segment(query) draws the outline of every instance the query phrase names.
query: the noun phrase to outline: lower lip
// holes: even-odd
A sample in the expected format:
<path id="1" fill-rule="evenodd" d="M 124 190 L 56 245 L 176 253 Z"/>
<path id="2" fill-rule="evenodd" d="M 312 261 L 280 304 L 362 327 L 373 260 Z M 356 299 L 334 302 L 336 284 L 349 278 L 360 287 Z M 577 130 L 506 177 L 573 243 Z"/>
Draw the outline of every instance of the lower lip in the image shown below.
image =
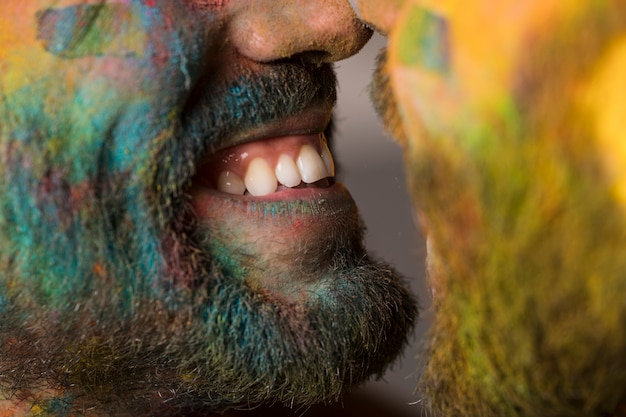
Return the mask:
<path id="1" fill-rule="evenodd" d="M 223 209 L 232 211 L 232 215 L 244 214 L 248 217 L 264 217 L 267 213 L 291 215 L 295 214 L 304 215 L 322 216 L 328 214 L 337 215 L 354 205 L 354 201 L 346 189 L 339 182 L 327 187 L 317 187 L 285 189 L 265 196 L 257 197 L 247 195 L 243 196 L 227 194 L 216 190 L 202 187 L 196 187 L 191 190 L 192 202 L 196 215 L 201 219 L 211 218 Z"/>
<path id="2" fill-rule="evenodd" d="M 232 234 L 232 238 L 251 239 L 273 238 L 273 240 L 282 239 L 293 243 L 299 239 L 324 239 L 323 236 L 344 227 L 356 227 L 359 218 L 356 204 L 344 186 L 337 182 L 327 188 L 308 188 L 283 190 L 263 197 L 229 195 L 218 191 L 199 187 L 191 191 L 191 202 L 199 222 L 213 232 Z"/>

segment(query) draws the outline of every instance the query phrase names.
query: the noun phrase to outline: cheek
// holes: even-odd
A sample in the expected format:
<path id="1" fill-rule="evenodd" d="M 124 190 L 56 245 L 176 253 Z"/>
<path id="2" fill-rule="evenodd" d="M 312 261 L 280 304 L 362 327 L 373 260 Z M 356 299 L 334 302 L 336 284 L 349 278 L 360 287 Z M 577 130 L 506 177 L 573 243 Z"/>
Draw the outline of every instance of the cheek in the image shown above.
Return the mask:
<path id="1" fill-rule="evenodd" d="M 611 186 L 611 193 L 623 210 L 626 211 L 626 145 L 623 126 L 626 119 L 626 99 L 623 93 L 626 87 L 626 35 L 622 35 L 606 53 L 604 58 L 597 62 L 590 78 L 584 82 L 580 92 L 577 97 L 583 113 L 589 116 L 592 121 L 595 137 L 594 144 L 598 148 L 590 152 L 597 152 L 602 163 L 603 169 Z"/>
<path id="2" fill-rule="evenodd" d="M 466 100 L 458 82 L 459 77 L 457 69 L 455 55 L 461 48 L 454 42 L 453 35 L 456 29 L 448 16 L 437 11 L 417 6 L 405 7 L 389 40 L 388 70 L 391 81 L 390 85 L 393 92 L 409 138 L 417 140 L 423 136 L 423 131 L 438 133 L 451 127 L 462 112 L 462 107 Z"/>
<path id="3" fill-rule="evenodd" d="M 30 25 L 10 20 L 6 27 L 7 42 L 0 42 L 0 87 L 8 100 L 19 104 L 17 112 L 25 113 L 42 112 L 54 120 L 60 138 L 70 144 L 88 138 L 101 140 L 105 135 L 118 133 L 126 148 L 132 148 L 137 140 L 156 137 L 171 126 L 183 104 L 191 86 L 199 74 L 206 41 L 197 18 L 189 17 L 188 10 L 174 3 L 136 1 L 125 3 L 85 4 L 56 8 L 33 8 L 23 12 L 31 18 Z M 129 154 L 128 149 L 119 149 L 119 155 Z M 46 118 L 40 117 L 37 122 L 43 124 Z M 13 44 L 11 35 L 18 41 Z"/>
<path id="4" fill-rule="evenodd" d="M 62 7 L 44 7 L 37 9 L 20 10 L 20 16 L 27 16 L 31 18 L 27 24 L 21 20 L 4 22 L 1 17 L 4 38 L 0 44 L 0 62 L 12 72 L 9 87 L 15 90 L 40 78 L 50 79 L 51 86 L 56 84 L 58 89 L 71 89 L 78 84 L 90 82 L 95 78 L 110 79 L 113 88 L 123 91 L 133 90 L 145 93 L 164 96 L 190 88 L 194 74 L 198 72 L 201 64 L 207 39 L 197 17 L 191 15 L 183 6 L 162 2 L 135 1 L 124 3 L 85 4 Z M 161 92 L 162 86 L 167 86 L 167 92 Z"/>

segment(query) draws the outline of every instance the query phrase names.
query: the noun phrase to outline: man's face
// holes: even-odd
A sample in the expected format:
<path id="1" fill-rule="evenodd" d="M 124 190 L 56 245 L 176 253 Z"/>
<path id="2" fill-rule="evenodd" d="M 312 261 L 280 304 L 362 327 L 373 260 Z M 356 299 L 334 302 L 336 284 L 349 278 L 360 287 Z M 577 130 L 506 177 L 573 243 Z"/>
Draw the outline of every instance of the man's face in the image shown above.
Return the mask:
<path id="1" fill-rule="evenodd" d="M 436 415 L 498 416 L 507 415 L 577 415 L 622 415 L 626 396 L 624 307 L 626 168 L 623 126 L 626 119 L 626 9 L 619 1 L 491 1 L 401 0 L 377 6 L 379 1 L 354 0 L 362 18 L 389 35 L 389 47 L 375 79 L 374 98 L 389 129 L 404 146 L 410 184 L 421 224 L 428 236 L 430 273 L 436 313 L 420 388 Z"/>
<path id="2" fill-rule="evenodd" d="M 137 415 L 248 406 L 267 401 L 301 405 L 336 400 L 345 388 L 383 370 L 401 349 L 415 316 L 415 305 L 398 276 L 388 266 L 372 261 L 362 246 L 363 228 L 352 198 L 334 178 L 333 162 L 326 140 L 336 93 L 331 63 L 355 53 L 372 34 L 357 20 L 347 1 L 205 0 L 34 1 L 4 0 L 0 6 L 0 277 L 0 387 L 5 396 L 48 407 L 92 407 L 112 413 L 133 412 Z"/>

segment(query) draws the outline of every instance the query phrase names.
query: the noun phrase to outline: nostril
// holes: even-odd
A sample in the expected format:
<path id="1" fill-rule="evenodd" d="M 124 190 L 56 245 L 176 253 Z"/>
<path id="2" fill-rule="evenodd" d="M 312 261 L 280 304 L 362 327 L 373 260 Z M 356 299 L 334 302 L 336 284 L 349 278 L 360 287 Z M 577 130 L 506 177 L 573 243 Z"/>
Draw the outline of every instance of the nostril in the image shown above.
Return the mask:
<path id="1" fill-rule="evenodd" d="M 322 50 L 313 50 L 309 51 L 298 52 L 285 60 L 306 64 L 314 64 L 319 65 L 333 61 L 332 54 L 326 51 Z"/>

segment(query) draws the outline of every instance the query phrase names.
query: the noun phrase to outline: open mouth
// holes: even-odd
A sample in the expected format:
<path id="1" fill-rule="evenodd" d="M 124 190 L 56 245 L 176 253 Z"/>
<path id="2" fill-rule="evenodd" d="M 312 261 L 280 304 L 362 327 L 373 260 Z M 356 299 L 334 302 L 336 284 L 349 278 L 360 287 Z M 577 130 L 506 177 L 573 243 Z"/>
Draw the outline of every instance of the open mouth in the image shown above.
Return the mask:
<path id="1" fill-rule="evenodd" d="M 324 133 L 330 122 L 331 108 L 315 106 L 295 116 L 291 116 L 261 125 L 238 134 L 228 139 L 222 147 L 205 156 L 198 162 L 196 173 L 192 179 L 192 197 L 211 194 L 213 198 L 239 199 L 240 201 L 271 202 L 302 200 L 309 200 L 331 191 L 335 183 L 335 163 Z M 200 209 L 201 216 L 210 208 L 204 204 L 198 205 L 200 198 L 193 198 L 194 205 Z"/>
<path id="2" fill-rule="evenodd" d="M 285 136 L 262 140 L 228 148 L 211 155 L 200 164 L 196 177 L 196 183 L 207 188 L 231 195 L 259 197 L 263 197 L 278 193 L 286 197 L 285 191 L 307 188 L 325 188 L 333 184 L 335 172 L 334 162 L 325 137 L 320 133 L 318 134 Z"/>

